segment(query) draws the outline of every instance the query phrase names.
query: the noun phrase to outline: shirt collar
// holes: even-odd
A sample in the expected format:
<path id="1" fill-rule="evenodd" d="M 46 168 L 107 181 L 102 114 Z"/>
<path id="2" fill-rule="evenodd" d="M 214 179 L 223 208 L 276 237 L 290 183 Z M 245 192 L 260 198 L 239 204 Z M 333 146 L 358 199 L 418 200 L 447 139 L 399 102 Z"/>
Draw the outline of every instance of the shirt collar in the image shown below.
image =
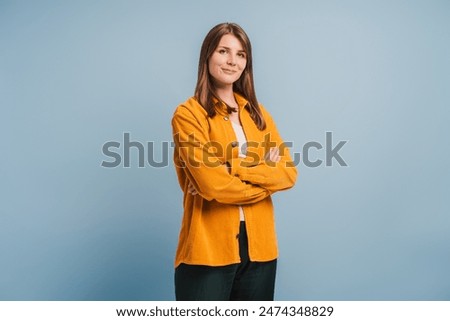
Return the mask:
<path id="1" fill-rule="evenodd" d="M 239 94 L 235 92 L 234 91 L 234 95 L 236 100 L 238 104 L 238 106 L 240 110 L 244 108 L 248 103 L 248 100 Z"/>
<path id="2" fill-rule="evenodd" d="M 234 94 L 236 101 L 238 105 L 239 110 L 241 110 L 248 104 L 248 100 L 241 95 L 235 92 L 234 93 Z M 224 112 L 226 112 L 226 108 L 225 104 L 220 102 L 217 98 L 214 97 L 213 100 L 217 107 L 219 107 L 219 111 Z"/>

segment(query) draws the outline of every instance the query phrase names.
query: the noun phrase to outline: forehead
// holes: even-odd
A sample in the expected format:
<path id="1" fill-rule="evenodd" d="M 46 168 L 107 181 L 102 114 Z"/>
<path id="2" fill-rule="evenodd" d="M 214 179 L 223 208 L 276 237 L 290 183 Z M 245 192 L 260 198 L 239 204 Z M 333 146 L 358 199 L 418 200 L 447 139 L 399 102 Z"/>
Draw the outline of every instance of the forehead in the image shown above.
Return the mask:
<path id="1" fill-rule="evenodd" d="M 218 47 L 225 47 L 239 51 L 244 51 L 244 49 L 241 43 L 237 37 L 231 34 L 225 34 L 221 39 L 219 42 Z"/>

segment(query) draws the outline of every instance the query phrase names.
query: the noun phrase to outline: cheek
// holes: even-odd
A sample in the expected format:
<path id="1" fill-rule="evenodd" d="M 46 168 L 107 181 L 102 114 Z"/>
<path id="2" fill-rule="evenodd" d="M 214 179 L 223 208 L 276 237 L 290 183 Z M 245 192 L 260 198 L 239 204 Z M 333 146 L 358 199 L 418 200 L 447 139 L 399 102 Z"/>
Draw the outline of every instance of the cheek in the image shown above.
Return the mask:
<path id="1" fill-rule="evenodd" d="M 216 68 L 217 70 L 217 65 L 215 64 L 213 60 L 210 60 L 208 64 L 208 70 L 209 74 L 211 74 L 215 73 Z"/>
<path id="2" fill-rule="evenodd" d="M 215 58 L 217 59 L 211 59 L 208 64 L 209 70 L 212 71 L 216 70 L 220 67 L 221 63 L 219 59 Z"/>
<path id="3" fill-rule="evenodd" d="M 209 74 L 215 77 L 217 77 L 217 76 L 219 73 L 219 68 L 218 66 L 213 64 L 213 65 L 210 66 L 209 70 Z"/>

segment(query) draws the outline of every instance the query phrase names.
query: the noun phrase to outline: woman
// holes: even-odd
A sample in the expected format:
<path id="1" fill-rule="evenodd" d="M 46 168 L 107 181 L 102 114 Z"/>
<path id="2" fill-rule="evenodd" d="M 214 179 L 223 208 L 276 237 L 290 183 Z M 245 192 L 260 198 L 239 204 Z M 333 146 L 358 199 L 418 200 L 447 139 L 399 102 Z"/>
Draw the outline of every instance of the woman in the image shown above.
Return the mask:
<path id="1" fill-rule="evenodd" d="M 273 300 L 276 268 L 276 261 L 278 254 L 271 194 L 292 187 L 296 181 L 297 171 L 269 113 L 257 102 L 253 82 L 251 44 L 244 30 L 235 23 L 222 23 L 212 28 L 205 38 L 201 49 L 197 83 L 194 97 L 177 107 L 172 119 L 173 135 L 175 144 L 174 161 L 180 186 L 184 193 L 183 203 L 184 211 L 175 262 L 175 291 L 177 300 Z"/>

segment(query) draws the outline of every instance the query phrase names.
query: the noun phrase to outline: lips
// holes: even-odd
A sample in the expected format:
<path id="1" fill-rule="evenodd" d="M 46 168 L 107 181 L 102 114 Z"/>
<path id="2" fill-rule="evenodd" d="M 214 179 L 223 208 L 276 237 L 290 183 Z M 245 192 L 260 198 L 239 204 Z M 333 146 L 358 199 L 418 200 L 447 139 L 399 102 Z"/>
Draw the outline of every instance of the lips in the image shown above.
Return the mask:
<path id="1" fill-rule="evenodd" d="M 227 74 L 231 74 L 229 75 L 236 73 L 236 71 L 235 70 L 225 69 L 222 68 L 222 71 Z"/>

